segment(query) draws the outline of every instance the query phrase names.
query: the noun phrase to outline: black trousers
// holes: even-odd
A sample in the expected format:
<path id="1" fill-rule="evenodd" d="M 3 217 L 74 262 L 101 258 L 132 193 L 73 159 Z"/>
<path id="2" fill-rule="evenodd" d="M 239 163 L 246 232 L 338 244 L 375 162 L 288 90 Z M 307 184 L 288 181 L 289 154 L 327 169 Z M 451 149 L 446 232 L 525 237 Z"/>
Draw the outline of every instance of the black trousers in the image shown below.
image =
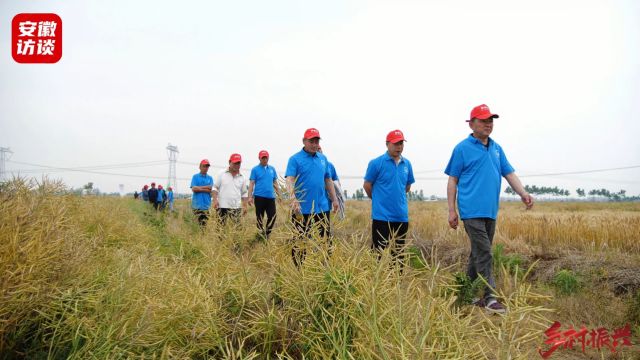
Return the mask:
<path id="1" fill-rule="evenodd" d="M 256 196 L 255 195 L 254 199 L 257 223 L 257 227 L 261 234 L 268 238 L 274 226 L 276 218 L 276 203 L 275 199 Z M 266 229 L 263 222 L 265 213 L 267 217 Z"/>
<path id="2" fill-rule="evenodd" d="M 292 250 L 292 258 L 295 265 L 300 267 L 306 256 L 306 248 L 301 249 L 298 245 L 298 242 L 310 239 L 313 231 L 318 231 L 319 235 L 327 240 L 329 247 L 329 252 L 331 246 L 330 211 L 316 214 L 298 214 L 292 213 L 292 222 L 297 233 Z"/>
<path id="3" fill-rule="evenodd" d="M 231 220 L 236 225 L 240 223 L 241 216 L 242 212 L 242 209 L 221 208 L 217 209 L 217 210 L 221 224 L 221 225 L 225 225 L 227 221 L 227 220 Z"/>
<path id="4" fill-rule="evenodd" d="M 204 228 L 205 227 L 209 217 L 209 210 L 207 210 L 193 209 L 194 216 L 195 216 L 200 226 L 200 227 Z"/>
<path id="5" fill-rule="evenodd" d="M 403 250 L 408 231 L 409 222 L 391 222 L 376 220 L 372 220 L 372 249 L 380 252 L 387 248 L 391 242 L 394 246 L 391 250 L 391 254 L 394 260 L 399 260 L 402 267 L 404 260 Z"/>

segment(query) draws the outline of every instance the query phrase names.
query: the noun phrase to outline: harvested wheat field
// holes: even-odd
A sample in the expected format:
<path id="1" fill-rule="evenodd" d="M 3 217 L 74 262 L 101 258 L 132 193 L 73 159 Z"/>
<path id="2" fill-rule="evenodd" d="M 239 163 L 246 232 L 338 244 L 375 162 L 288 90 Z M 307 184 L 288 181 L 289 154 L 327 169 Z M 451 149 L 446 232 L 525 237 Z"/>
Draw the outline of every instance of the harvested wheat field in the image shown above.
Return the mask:
<path id="1" fill-rule="evenodd" d="M 335 221 L 332 252 L 316 239 L 307 243 L 308 255 L 300 270 L 291 261 L 292 232 L 286 211 L 279 206 L 276 230 L 267 242 L 256 236 L 254 215 L 246 215 L 240 228 L 210 226 L 202 233 L 191 216 L 188 201 L 179 202 L 175 213 L 158 214 L 140 200 L 100 197 L 80 197 L 66 193 L 62 183 L 39 184 L 16 180 L 0 187 L 0 352 L 3 358 L 85 358 L 284 359 L 542 359 L 540 352 L 550 351 L 545 332 L 556 320 L 564 333 L 571 326 L 590 330 L 606 329 L 609 335 L 598 335 L 603 342 L 582 347 L 576 339 L 572 350 L 560 346 L 548 356 L 552 359 L 612 358 L 627 359 L 640 358 L 640 203 L 538 203 L 530 212 L 518 203 L 502 203 L 493 253 L 499 293 L 509 310 L 506 315 L 488 315 L 482 309 L 469 304 L 476 284 L 469 284 L 462 275 L 470 249 L 464 229 L 450 230 L 446 221 L 446 203 L 438 202 L 410 204 L 410 239 L 407 264 L 401 273 L 385 253 L 380 261 L 369 249 L 370 227 L 369 202 L 347 202 L 347 220 Z M 615 332 L 629 324 L 631 336 Z"/>

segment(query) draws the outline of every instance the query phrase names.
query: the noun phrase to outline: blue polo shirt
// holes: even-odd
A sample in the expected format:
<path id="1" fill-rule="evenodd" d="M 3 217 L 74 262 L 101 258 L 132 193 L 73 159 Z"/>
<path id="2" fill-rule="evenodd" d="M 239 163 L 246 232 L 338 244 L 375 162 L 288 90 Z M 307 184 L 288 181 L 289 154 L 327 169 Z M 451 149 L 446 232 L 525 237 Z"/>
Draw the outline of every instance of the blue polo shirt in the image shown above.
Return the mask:
<path id="1" fill-rule="evenodd" d="M 256 196 L 273 199 L 275 198 L 275 194 L 273 182 L 277 180 L 277 175 L 276 171 L 274 167 L 270 165 L 266 166 L 258 165 L 253 167 L 251 171 L 249 180 L 255 181 L 253 195 Z"/>
<path id="2" fill-rule="evenodd" d="M 330 174 L 330 178 L 334 181 L 338 181 L 339 179 L 339 178 L 335 169 L 334 165 L 330 162 L 328 164 Z"/>
<path id="3" fill-rule="evenodd" d="M 397 165 L 395 161 L 386 151 L 383 155 L 370 161 L 368 165 L 364 180 L 372 184 L 372 220 L 395 222 L 408 222 L 408 203 L 406 193 L 406 186 L 413 184 L 415 180 L 411 164 L 408 159 L 401 157 Z"/>
<path id="4" fill-rule="evenodd" d="M 327 193 L 325 187 L 325 179 L 330 177 L 327 158 L 322 154 L 318 152 L 312 156 L 303 149 L 289 158 L 287 168 L 285 173 L 285 177 L 296 177 L 295 188 L 296 197 L 300 202 L 301 210 L 302 214 L 315 214 L 325 212 L 330 210 L 327 198 Z"/>
<path id="5" fill-rule="evenodd" d="M 192 199 L 192 208 L 200 210 L 208 210 L 211 205 L 211 197 L 210 193 L 202 192 L 193 192 Z M 213 179 L 210 175 L 198 173 L 193 175 L 190 187 L 199 186 L 209 186 L 213 187 L 214 183 Z"/>
<path id="6" fill-rule="evenodd" d="M 457 202 L 461 219 L 482 218 L 497 218 L 502 177 L 514 172 L 503 151 L 499 144 L 489 138 L 487 147 L 471 135 L 456 146 L 445 170 L 445 174 L 458 178 L 457 193 Z"/>

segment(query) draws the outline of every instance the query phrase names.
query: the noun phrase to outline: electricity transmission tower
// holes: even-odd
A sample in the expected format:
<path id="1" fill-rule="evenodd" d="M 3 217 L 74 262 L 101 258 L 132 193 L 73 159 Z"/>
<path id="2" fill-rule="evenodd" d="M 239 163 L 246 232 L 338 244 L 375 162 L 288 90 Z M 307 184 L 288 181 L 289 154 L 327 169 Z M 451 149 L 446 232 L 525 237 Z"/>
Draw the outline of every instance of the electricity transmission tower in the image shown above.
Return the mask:
<path id="1" fill-rule="evenodd" d="M 0 147 L 0 181 L 1 181 L 5 180 L 6 172 L 5 162 L 9 159 L 11 154 L 13 154 L 13 152 L 9 149 L 11 148 Z"/>
<path id="2" fill-rule="evenodd" d="M 169 143 L 166 148 L 168 152 L 169 160 L 169 170 L 167 182 L 167 189 L 170 185 L 176 195 L 178 191 L 177 189 L 176 172 L 176 167 L 177 155 L 179 152 L 177 146 L 174 146 Z"/>

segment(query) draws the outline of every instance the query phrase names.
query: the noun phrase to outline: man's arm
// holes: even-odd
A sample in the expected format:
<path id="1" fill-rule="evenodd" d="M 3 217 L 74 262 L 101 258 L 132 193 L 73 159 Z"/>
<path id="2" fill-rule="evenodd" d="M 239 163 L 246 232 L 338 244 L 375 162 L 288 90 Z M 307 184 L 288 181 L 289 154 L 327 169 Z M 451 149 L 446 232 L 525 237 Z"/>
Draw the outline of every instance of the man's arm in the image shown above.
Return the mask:
<path id="1" fill-rule="evenodd" d="M 338 208 L 339 208 L 337 196 L 336 195 L 334 186 L 332 181 L 331 178 L 325 178 L 325 187 L 326 189 L 329 193 L 330 198 L 332 202 L 332 207 L 334 212 L 337 212 Z"/>
<path id="2" fill-rule="evenodd" d="M 253 199 L 253 195 L 255 184 L 255 180 L 250 180 L 250 182 L 248 190 L 248 205 L 251 206 L 252 206 L 254 202 Z"/>
<path id="3" fill-rule="evenodd" d="M 458 223 L 458 215 L 456 209 L 457 186 L 458 182 L 458 178 L 453 176 L 449 176 L 447 187 L 447 191 L 448 213 L 449 211 L 448 220 L 449 224 L 452 229 L 457 229 Z"/>
<path id="4" fill-rule="evenodd" d="M 363 185 L 363 188 L 365 192 L 366 193 L 368 198 L 372 198 L 372 188 L 373 184 L 371 182 L 365 181 Z"/>
<path id="5" fill-rule="evenodd" d="M 520 180 L 515 173 L 516 172 L 512 172 L 504 177 L 505 178 L 513 190 L 520 196 L 522 201 L 525 205 L 527 210 L 531 209 L 533 207 L 534 201 L 533 197 L 525 190 Z"/>

